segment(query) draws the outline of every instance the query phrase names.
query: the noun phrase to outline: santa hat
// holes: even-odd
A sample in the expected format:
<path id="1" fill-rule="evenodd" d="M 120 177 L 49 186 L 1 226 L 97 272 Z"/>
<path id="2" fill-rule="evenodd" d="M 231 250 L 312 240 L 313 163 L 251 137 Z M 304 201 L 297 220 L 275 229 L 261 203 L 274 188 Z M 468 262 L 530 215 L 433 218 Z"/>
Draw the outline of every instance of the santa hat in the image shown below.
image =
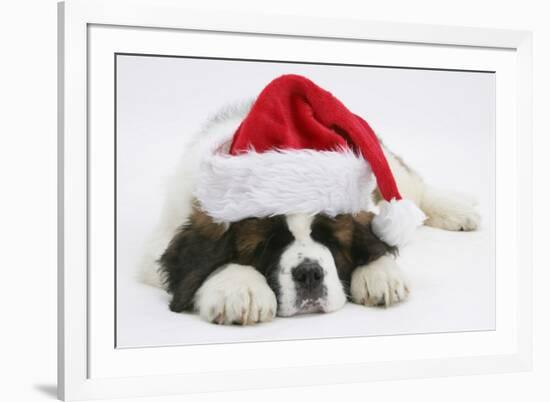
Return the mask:
<path id="1" fill-rule="evenodd" d="M 322 213 L 332 216 L 344 213 L 354 214 L 372 208 L 372 193 L 377 185 L 384 200 L 378 205 L 380 211 L 371 224 L 375 234 L 389 245 L 404 244 L 426 217 L 411 201 L 402 199 L 389 166 L 376 135 L 367 122 L 347 109 L 337 98 L 308 79 L 297 75 L 284 75 L 270 82 L 260 94 L 246 116 L 232 135 L 230 146 L 220 146 L 202 159 L 195 195 L 202 209 L 218 222 L 233 222 L 246 218 L 301 213 L 311 214 Z"/>

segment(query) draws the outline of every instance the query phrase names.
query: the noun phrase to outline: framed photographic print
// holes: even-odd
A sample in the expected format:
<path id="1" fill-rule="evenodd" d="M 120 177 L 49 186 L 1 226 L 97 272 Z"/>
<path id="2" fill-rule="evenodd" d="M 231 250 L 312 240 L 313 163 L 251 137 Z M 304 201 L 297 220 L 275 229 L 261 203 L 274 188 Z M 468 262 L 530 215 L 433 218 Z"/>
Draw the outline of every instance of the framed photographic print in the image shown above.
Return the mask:
<path id="1" fill-rule="evenodd" d="M 100 1 L 70 0 L 59 4 L 59 397 L 65 400 L 165 395 L 183 393 L 528 370 L 531 363 L 531 34 L 517 31 L 269 16 L 217 14 L 188 10 L 176 1 Z"/>

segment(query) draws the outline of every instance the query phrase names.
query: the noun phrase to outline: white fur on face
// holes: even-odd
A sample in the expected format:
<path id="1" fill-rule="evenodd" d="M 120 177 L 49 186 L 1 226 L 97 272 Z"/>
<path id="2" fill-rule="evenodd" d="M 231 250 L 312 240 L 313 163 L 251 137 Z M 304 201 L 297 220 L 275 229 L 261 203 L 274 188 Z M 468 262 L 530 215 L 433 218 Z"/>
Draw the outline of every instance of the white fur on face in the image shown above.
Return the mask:
<path id="1" fill-rule="evenodd" d="M 287 215 L 287 225 L 295 240 L 281 255 L 278 277 L 279 286 L 278 315 L 283 316 L 291 316 L 299 313 L 316 312 L 330 312 L 341 308 L 347 302 L 343 287 L 339 279 L 333 257 L 329 249 L 323 245 L 314 241 L 310 236 L 313 216 L 303 214 Z M 326 295 L 320 300 L 310 300 L 319 303 L 313 307 L 309 306 L 305 300 L 298 301 L 296 286 L 292 276 L 292 269 L 307 259 L 315 262 L 320 265 L 324 272 L 323 284 L 326 289 Z"/>

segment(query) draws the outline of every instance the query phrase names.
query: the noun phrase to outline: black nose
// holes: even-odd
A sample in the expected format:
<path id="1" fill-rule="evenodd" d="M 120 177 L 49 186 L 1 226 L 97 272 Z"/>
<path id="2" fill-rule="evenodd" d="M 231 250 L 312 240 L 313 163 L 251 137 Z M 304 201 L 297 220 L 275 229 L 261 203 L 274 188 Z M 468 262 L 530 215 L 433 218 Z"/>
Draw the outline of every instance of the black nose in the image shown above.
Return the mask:
<path id="1" fill-rule="evenodd" d="M 319 264 L 313 261 L 306 260 L 300 264 L 292 269 L 292 276 L 294 280 L 298 285 L 310 291 L 318 289 L 322 284 L 324 275 L 323 270 Z"/>

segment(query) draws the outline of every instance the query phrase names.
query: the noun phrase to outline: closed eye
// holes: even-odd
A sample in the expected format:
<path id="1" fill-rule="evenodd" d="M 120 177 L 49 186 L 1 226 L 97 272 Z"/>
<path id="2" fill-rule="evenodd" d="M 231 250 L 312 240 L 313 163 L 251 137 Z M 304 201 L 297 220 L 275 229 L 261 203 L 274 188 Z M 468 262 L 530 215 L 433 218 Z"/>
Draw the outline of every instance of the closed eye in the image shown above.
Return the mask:
<path id="1" fill-rule="evenodd" d="M 320 223 L 312 225 L 311 238 L 315 241 L 324 245 L 331 249 L 336 247 L 340 247 L 340 244 L 336 238 L 332 233 L 332 229 L 326 225 Z"/>

